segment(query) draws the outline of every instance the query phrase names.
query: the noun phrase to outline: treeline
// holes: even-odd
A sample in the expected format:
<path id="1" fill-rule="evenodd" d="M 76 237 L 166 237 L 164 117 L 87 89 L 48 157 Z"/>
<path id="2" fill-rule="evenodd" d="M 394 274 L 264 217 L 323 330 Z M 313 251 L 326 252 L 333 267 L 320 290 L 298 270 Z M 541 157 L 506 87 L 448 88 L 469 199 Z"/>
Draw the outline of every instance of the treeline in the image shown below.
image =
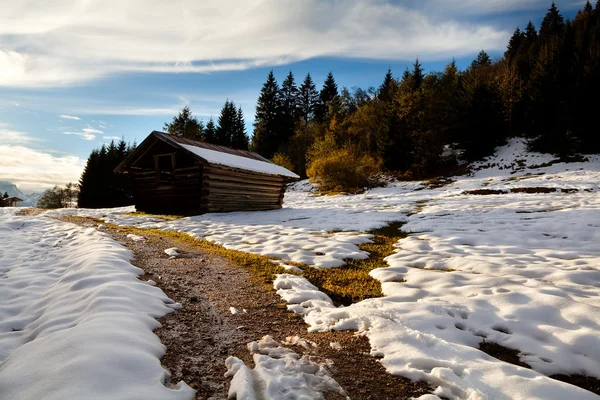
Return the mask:
<path id="1" fill-rule="evenodd" d="M 167 133 L 178 136 L 233 148 L 247 150 L 249 141 L 246 131 L 243 112 L 241 107 L 236 108 L 234 102 L 227 100 L 222 108 L 216 125 L 211 117 L 205 127 L 203 122 L 192 116 L 191 110 L 186 105 L 170 123 L 165 123 L 164 129 Z"/>
<path id="2" fill-rule="evenodd" d="M 319 93 L 309 73 L 298 88 L 290 71 L 280 87 L 273 73 L 269 73 L 258 100 L 251 148 L 264 156 L 290 166 L 299 174 L 324 180 L 328 170 L 365 184 L 358 171 L 340 171 L 339 158 L 351 160 L 356 167 L 368 171 L 383 170 L 400 172 L 404 177 L 424 177 L 438 174 L 452 166 L 452 154 L 471 161 L 492 154 L 494 148 L 513 135 L 530 137 L 530 149 L 566 156 L 574 152 L 600 152 L 600 139 L 593 121 L 600 102 L 597 92 L 600 87 L 600 0 L 593 9 L 589 1 L 572 22 L 564 19 L 554 3 L 547 12 L 538 31 L 530 21 L 524 31 L 517 29 L 510 41 L 504 57 L 494 62 L 483 50 L 465 71 L 460 71 L 453 60 L 442 72 L 424 73 L 418 60 L 397 79 L 390 70 L 377 90 L 339 89 L 332 74 L 328 75 Z"/>
<path id="3" fill-rule="evenodd" d="M 113 140 L 108 146 L 104 145 L 99 148 L 92 151 L 79 181 L 79 191 L 77 201 L 78 207 L 85 208 L 95 208 L 116 207 L 125 206 L 133 204 L 133 197 L 127 176 L 123 174 L 116 174 L 112 171 L 136 148 L 136 144 L 128 145 L 124 140 L 120 140 L 117 144 Z"/>
<path id="4" fill-rule="evenodd" d="M 55 185 L 54 188 L 46 190 L 37 202 L 37 207 L 46 209 L 63 208 L 72 208 L 77 206 L 79 191 L 79 185 L 73 183 L 67 183 L 64 188 Z"/>

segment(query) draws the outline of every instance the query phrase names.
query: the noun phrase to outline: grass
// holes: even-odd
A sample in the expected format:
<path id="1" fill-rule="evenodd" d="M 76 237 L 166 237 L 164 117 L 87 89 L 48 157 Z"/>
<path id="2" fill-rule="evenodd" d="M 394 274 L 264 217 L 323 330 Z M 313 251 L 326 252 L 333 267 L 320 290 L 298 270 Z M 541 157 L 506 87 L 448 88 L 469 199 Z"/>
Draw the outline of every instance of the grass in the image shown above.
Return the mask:
<path id="1" fill-rule="evenodd" d="M 156 214 L 152 214 L 141 211 L 136 211 L 132 212 L 129 212 L 123 215 L 134 216 L 147 217 L 158 218 L 171 221 L 171 220 L 175 220 L 180 219 L 184 217 L 184 215 L 176 215 Z"/>
<path id="2" fill-rule="evenodd" d="M 133 227 L 127 227 L 110 224 L 98 219 L 86 218 L 89 220 L 126 233 L 131 233 L 145 236 L 149 241 L 158 240 L 162 237 L 168 237 L 177 242 L 183 243 L 210 254 L 226 258 L 234 265 L 242 267 L 248 270 L 256 281 L 271 286 L 276 274 L 287 273 L 303 276 L 325 293 L 330 296 L 336 305 L 348 305 L 369 298 L 382 296 L 381 283 L 370 276 L 369 272 L 377 268 L 389 267 L 383 259 L 394 252 L 394 245 L 400 239 L 407 236 L 400 229 L 404 222 L 392 222 L 381 228 L 370 231 L 373 236 L 370 243 L 359 245 L 360 249 L 369 252 L 369 258 L 363 260 L 349 259 L 345 260 L 346 265 L 338 268 L 319 269 L 307 265 L 290 262 L 285 263 L 302 268 L 303 272 L 291 272 L 272 262 L 273 258 L 265 256 L 229 249 L 202 239 L 197 239 L 185 233 L 158 229 L 144 229 Z M 67 220 L 74 217 L 63 217 Z"/>
<path id="3" fill-rule="evenodd" d="M 363 260 L 353 259 L 345 259 L 346 265 L 341 267 L 328 269 L 319 269 L 306 266 L 303 274 L 309 281 L 331 297 L 335 304 L 349 305 L 367 298 L 382 297 L 381 283 L 370 276 L 369 272 L 375 269 L 389 267 L 384 259 L 395 251 L 394 244 L 407 235 L 399 229 L 405 222 L 392 222 L 383 227 L 369 232 L 374 235 L 371 243 L 359 245 L 360 249 L 369 252 L 369 258 Z"/>

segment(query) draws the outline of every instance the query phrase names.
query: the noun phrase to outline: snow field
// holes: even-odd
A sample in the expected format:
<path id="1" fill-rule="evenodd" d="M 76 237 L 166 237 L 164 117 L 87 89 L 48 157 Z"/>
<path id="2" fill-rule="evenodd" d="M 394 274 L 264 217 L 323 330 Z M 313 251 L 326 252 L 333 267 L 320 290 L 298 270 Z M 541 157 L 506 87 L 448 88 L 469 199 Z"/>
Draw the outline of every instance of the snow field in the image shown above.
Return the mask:
<path id="1" fill-rule="evenodd" d="M 76 210 L 81 215 L 102 215 L 107 222 L 180 231 L 235 249 L 323 267 L 340 266 L 345 258 L 363 258 L 369 256 L 357 247 L 370 239 L 363 233 L 392 221 L 407 221 L 402 229 L 411 234 L 397 243 L 397 251 L 386 259 L 390 267 L 372 271 L 372 276 L 382 282 L 384 297 L 336 308 L 328 297 L 302 277 L 281 274 L 273 284 L 292 311 L 303 314 L 312 331 L 355 329 L 369 338 L 373 354 L 379 357 L 388 372 L 431 382 L 438 387 L 429 400 L 441 396 L 452 399 L 576 399 L 599 398 L 592 393 L 546 377 L 553 374 L 581 374 L 600 378 L 600 166 L 600 156 L 590 156 L 588 162 L 551 164 L 552 156 L 526 152 L 523 139 L 513 139 L 470 176 L 456 177 L 456 183 L 430 190 L 421 183 L 395 183 L 354 196 L 315 196 L 305 182 L 296 183 L 286 196 L 283 210 L 247 213 L 210 214 L 172 221 L 122 215 L 126 210 Z M 476 349 L 484 340 L 517 350 L 533 371 L 500 361 Z M 469 195 L 464 192 L 477 189 L 503 190 L 541 187 L 558 189 L 551 193 L 511 193 L 495 195 Z"/>
<path id="2" fill-rule="evenodd" d="M 106 235 L 93 229 L 87 229 L 42 217 L 16 217 L 3 211 L 0 221 L 0 397 L 7 400 L 44 399 L 192 399 L 195 391 L 182 382 L 171 388 L 166 387 L 170 376 L 158 361 L 166 350 L 152 331 L 160 325 L 156 319 L 179 307 L 159 289 L 136 278 L 143 272 L 129 263 L 131 253 Z"/>

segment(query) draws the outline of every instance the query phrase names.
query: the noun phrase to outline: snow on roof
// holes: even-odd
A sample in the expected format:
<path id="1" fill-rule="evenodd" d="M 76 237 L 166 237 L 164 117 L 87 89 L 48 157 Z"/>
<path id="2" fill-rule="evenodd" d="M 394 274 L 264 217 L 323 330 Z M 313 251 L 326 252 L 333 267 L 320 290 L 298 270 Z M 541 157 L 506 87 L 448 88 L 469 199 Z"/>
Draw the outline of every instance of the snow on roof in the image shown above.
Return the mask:
<path id="1" fill-rule="evenodd" d="M 204 159 L 210 163 L 262 173 L 272 175 L 280 175 L 292 178 L 299 178 L 299 176 L 283 167 L 267 162 L 251 159 L 249 158 L 207 149 L 185 144 L 179 144 L 185 149 Z"/>

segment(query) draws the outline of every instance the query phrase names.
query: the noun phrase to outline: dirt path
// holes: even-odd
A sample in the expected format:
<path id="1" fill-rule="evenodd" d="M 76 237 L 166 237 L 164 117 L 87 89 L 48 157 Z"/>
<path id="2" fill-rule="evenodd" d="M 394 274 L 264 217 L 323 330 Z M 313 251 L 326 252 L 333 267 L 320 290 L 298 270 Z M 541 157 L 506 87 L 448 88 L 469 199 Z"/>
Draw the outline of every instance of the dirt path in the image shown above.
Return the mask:
<path id="1" fill-rule="evenodd" d="M 369 345 L 366 338 L 354 336 L 354 332 L 307 333 L 307 326 L 300 317 L 287 311 L 285 304 L 271 288 L 253 280 L 245 269 L 234 266 L 226 259 L 205 253 L 195 246 L 177 241 L 173 238 L 148 232 L 145 241 L 135 241 L 127 238 L 127 233 L 116 229 L 102 229 L 134 252 L 133 264 L 145 270 L 144 279 L 153 280 L 171 299 L 182 304 L 182 308 L 160 319 L 163 326 L 155 332 L 168 349 L 161 362 L 172 374 L 172 383 L 183 380 L 197 391 L 197 399 L 225 399 L 230 379 L 225 377 L 225 360 L 230 354 L 240 358 L 249 366 L 254 367 L 251 356 L 246 347 L 247 343 L 269 335 L 283 343 L 287 337 L 296 335 L 319 344 L 317 348 L 309 350 L 299 346 L 289 346 L 299 354 L 308 354 L 333 361 L 332 375 L 346 391 L 351 399 L 403 399 L 430 393 L 432 389 L 423 382 L 415 383 L 403 378 L 387 374 L 377 360 L 369 355 Z M 85 218 L 66 217 L 62 220 L 86 226 L 98 225 Z M 181 252 L 181 257 L 170 260 L 163 250 L 176 246 Z M 232 315 L 229 307 L 247 310 L 247 314 Z M 339 342 L 342 350 L 331 349 L 330 342 Z M 340 399 L 338 394 L 328 393 L 327 399 Z"/>

